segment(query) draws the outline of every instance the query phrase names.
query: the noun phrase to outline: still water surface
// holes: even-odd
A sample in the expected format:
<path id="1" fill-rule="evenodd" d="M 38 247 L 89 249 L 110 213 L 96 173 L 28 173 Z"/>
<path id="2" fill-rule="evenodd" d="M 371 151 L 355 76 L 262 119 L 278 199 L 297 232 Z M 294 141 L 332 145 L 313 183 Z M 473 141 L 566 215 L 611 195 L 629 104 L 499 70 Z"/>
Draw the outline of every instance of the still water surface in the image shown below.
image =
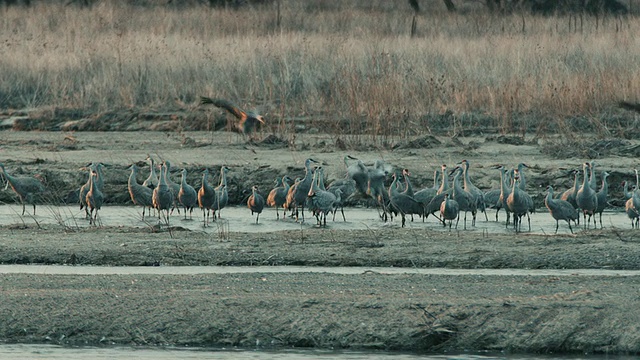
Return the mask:
<path id="1" fill-rule="evenodd" d="M 66 347 L 51 345 L 21 344 L 0 345 L 0 359 L 7 360 L 38 360 L 42 359 L 53 360 L 83 360 L 87 359 L 98 360 L 132 359 L 153 360 L 185 359 L 189 360 L 212 359 L 263 360 L 363 360 L 367 359 L 378 360 L 491 360 L 495 359 L 514 360 L 609 360 L 629 360 L 637 358 L 629 356 L 599 355 L 517 355 L 495 354 L 451 354 L 431 355 L 384 352 L 333 351 L 323 350 L 251 350 L 164 348 L 130 347 Z"/>

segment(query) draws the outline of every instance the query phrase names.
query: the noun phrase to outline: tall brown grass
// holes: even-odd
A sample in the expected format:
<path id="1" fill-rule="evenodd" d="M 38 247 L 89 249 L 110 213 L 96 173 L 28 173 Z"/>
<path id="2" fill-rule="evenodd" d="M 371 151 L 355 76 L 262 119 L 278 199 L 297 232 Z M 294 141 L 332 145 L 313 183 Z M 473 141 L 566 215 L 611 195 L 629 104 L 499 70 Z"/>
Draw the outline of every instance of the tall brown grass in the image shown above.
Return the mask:
<path id="1" fill-rule="evenodd" d="M 281 24 L 278 29 L 276 6 L 248 7 L 237 10 L 195 6 L 178 9 L 162 6 L 143 7 L 104 2 L 87 9 L 46 3 L 28 7 L 0 7 L 0 107 L 6 109 L 74 108 L 94 113 L 118 109 L 162 110 L 192 109 L 200 95 L 223 97 L 266 112 L 275 131 L 291 131 L 294 119 L 304 119 L 309 124 L 342 136 L 368 136 L 384 142 L 386 136 L 414 136 L 450 125 L 462 131 L 482 126 L 499 128 L 502 132 L 600 130 L 608 128 L 608 121 L 618 99 L 640 100 L 640 21 L 634 16 L 597 18 L 585 16 L 582 29 L 570 26 L 568 16 L 541 17 L 518 13 L 501 16 L 490 15 L 479 8 L 462 8 L 458 14 L 447 13 L 439 0 L 422 7 L 433 10 L 418 17 L 416 37 L 410 39 L 411 10 L 406 2 L 311 2 L 284 0 L 281 5 Z"/>

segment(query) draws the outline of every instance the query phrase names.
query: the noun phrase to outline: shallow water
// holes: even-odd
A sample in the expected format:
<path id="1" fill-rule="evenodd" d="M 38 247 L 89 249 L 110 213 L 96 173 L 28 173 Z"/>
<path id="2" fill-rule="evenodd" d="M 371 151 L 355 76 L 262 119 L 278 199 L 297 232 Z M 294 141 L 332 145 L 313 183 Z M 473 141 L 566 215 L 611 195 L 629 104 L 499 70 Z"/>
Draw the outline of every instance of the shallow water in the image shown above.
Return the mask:
<path id="1" fill-rule="evenodd" d="M 276 210 L 271 208 L 265 209 L 259 218 L 259 223 L 255 225 L 255 218 L 246 207 L 235 206 L 222 209 L 222 218 L 210 223 L 208 227 L 203 227 L 202 212 L 198 209 L 194 210 L 192 219 L 184 220 L 184 213 L 171 215 L 169 220 L 170 226 L 179 226 L 194 231 L 203 231 L 208 233 L 233 232 L 268 232 L 315 227 L 315 218 L 307 217 L 307 222 L 300 224 L 289 218 L 284 219 L 276 220 Z M 84 210 L 80 210 L 78 206 L 52 206 L 42 205 L 37 207 L 37 215 L 21 215 L 22 207 L 14 204 L 0 206 L 0 225 L 25 224 L 58 224 L 74 228 L 89 227 L 88 221 L 84 217 Z M 399 218 L 387 223 L 381 221 L 375 208 L 346 208 L 345 212 L 346 222 L 342 220 L 342 215 L 338 212 L 335 221 L 328 220 L 326 228 L 337 230 L 362 230 L 386 227 L 400 227 L 401 223 Z M 127 206 L 105 206 L 99 211 L 98 224 L 102 226 L 149 227 L 159 223 L 157 216 L 147 216 L 143 222 L 141 207 Z M 499 215 L 500 222 L 495 222 L 495 210 L 487 210 L 488 222 L 483 213 L 478 214 L 476 226 L 471 226 L 471 213 L 467 217 L 467 230 L 464 230 L 463 214 L 458 225 L 458 231 L 471 231 L 487 233 L 513 233 L 512 226 L 506 227 L 504 223 L 505 217 L 504 210 Z M 531 214 L 531 231 L 528 231 L 528 224 L 525 217 L 523 224 L 523 233 L 538 234 L 554 234 L 556 223 L 546 209 L 539 209 L 537 213 Z M 604 212 L 602 221 L 605 228 L 630 228 L 630 222 L 624 212 Z M 438 231 L 448 231 L 435 218 L 430 217 L 424 222 L 417 215 L 412 223 L 407 217 L 406 227 L 416 229 L 430 229 Z M 561 221 L 558 233 L 563 234 L 571 233 L 566 223 Z M 582 225 L 573 227 L 575 232 L 583 231 Z M 30 213 L 33 208 L 27 207 Z"/>
<path id="2" fill-rule="evenodd" d="M 640 276 L 640 270 L 573 269 L 458 269 L 436 268 L 404 268 L 382 267 L 341 267 L 289 266 L 143 266 L 76 266 L 54 265 L 0 265 L 0 274 L 15 274 L 19 273 L 47 275 L 137 275 L 141 274 L 158 275 L 192 275 L 199 274 L 270 273 L 322 273 L 352 275 L 363 274 L 411 274 L 457 276 L 464 275 L 495 276 Z"/>
<path id="3" fill-rule="evenodd" d="M 0 358 L 4 360 L 37 360 L 41 359 L 54 360 L 58 359 L 73 360 L 83 360 L 87 359 L 100 360 L 127 359 L 153 360 L 186 359 L 197 360 L 204 359 L 273 360 L 329 360 L 333 359 L 340 360 L 412 360 L 416 359 L 427 360 L 518 360 L 522 359 L 537 360 L 602 360 L 606 359 L 629 360 L 633 358 L 629 356 L 599 355 L 519 355 L 497 354 L 448 354 L 436 355 L 378 352 L 340 351 L 287 349 L 274 351 L 270 350 L 241 350 L 219 349 L 185 348 L 114 347 L 65 347 L 53 345 L 23 344 L 0 345 Z"/>

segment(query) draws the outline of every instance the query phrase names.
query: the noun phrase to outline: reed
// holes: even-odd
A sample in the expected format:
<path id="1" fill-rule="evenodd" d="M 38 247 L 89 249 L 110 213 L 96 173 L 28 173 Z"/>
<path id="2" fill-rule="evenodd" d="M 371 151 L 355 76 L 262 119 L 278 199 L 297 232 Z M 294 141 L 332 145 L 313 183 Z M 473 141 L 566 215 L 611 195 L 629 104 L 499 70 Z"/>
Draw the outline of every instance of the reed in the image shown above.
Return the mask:
<path id="1" fill-rule="evenodd" d="M 200 95 L 228 98 L 267 114 L 271 131 L 291 137 L 299 123 L 353 142 L 373 140 L 382 144 L 393 138 L 413 136 L 456 126 L 460 131 L 473 130 L 480 125 L 504 132 L 546 132 L 583 130 L 599 132 L 614 125 L 623 132 L 629 125 L 612 115 L 618 99 L 639 100 L 640 88 L 640 22 L 636 16 L 594 18 L 585 16 L 582 29 L 570 26 L 568 16 L 541 17 L 518 13 L 498 17 L 475 8 L 449 14 L 440 1 L 431 0 L 433 12 L 420 14 L 414 38 L 410 37 L 412 11 L 405 2 L 303 2 L 282 0 L 279 28 L 275 4 L 226 10 L 197 5 L 181 8 L 102 2 L 88 9 L 53 3 L 38 3 L 30 7 L 0 7 L 0 42 L 4 52 L 0 60 L 0 109 L 79 109 L 89 114 L 121 109 L 163 111 L 194 110 Z"/>

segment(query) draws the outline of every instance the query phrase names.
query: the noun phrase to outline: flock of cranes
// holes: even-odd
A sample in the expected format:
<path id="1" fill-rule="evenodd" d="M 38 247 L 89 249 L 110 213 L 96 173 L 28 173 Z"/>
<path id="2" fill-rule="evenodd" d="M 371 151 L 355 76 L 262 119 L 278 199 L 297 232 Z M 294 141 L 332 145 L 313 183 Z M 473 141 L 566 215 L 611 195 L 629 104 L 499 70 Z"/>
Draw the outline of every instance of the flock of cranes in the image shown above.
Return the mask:
<path id="1" fill-rule="evenodd" d="M 253 186 L 247 204 L 257 224 L 265 206 L 275 207 L 277 221 L 288 214 L 297 221 L 304 222 L 305 209 L 315 217 L 317 226 L 326 226 L 328 214 L 332 214 L 334 220 L 339 209 L 345 222 L 344 205 L 362 200 L 376 207 L 382 221 L 390 221 L 399 216 L 403 227 L 408 217 L 418 216 L 425 220 L 431 215 L 445 226 L 457 228 L 461 219 L 466 230 L 468 213 L 471 215 L 471 226 L 475 226 L 477 213 L 482 213 L 488 222 L 487 208 L 496 208 L 496 222 L 502 208 L 506 214 L 506 225 L 512 224 L 516 232 L 520 232 L 525 218 L 531 231 L 530 215 L 535 209 L 532 197 L 527 193 L 525 170 L 529 167 L 522 162 L 513 170 L 497 164 L 500 177 L 500 188 L 484 192 L 471 182 L 469 161 L 463 160 L 450 170 L 444 165 L 434 172 L 433 186 L 414 191 L 409 169 L 396 170 L 382 160 L 375 161 L 373 165 L 366 165 L 362 160 L 346 155 L 343 160 L 346 170 L 345 177 L 331 182 L 329 186 L 325 186 L 324 168 L 313 159 L 306 159 L 304 165 L 305 175 L 294 180 L 288 174 L 276 180 L 276 185 L 265 198 L 259 191 L 258 186 Z M 221 167 L 219 185 L 215 187 L 209 184 L 209 170 L 203 170 L 201 185 L 196 188 L 187 183 L 187 170 L 182 168 L 180 183 L 172 182 L 169 172 L 172 166 L 168 160 L 159 165 L 149 155 L 149 175 L 141 185 L 137 180 L 139 169 L 135 163 L 129 167 L 128 191 L 133 204 L 142 207 L 142 220 L 153 211 L 168 224 L 173 211 L 184 211 L 184 217 L 192 219 L 194 209 L 201 208 L 203 227 L 220 217 L 220 211 L 228 204 L 227 167 Z M 596 214 L 602 227 L 602 214 L 608 203 L 608 172 L 602 171 L 601 184 L 598 188 L 594 163 L 585 162 L 580 170 L 573 170 L 574 187 L 556 195 L 552 186 L 547 187 L 544 203 L 556 223 L 556 234 L 561 220 L 565 221 L 573 234 L 572 223 L 579 225 L 581 213 L 585 229 L 592 224 L 596 228 Z M 88 180 L 78 191 L 78 200 L 90 224 L 96 225 L 98 213 L 104 202 L 104 164 L 92 163 L 83 168 L 88 174 Z M 36 198 L 47 190 L 38 178 L 26 176 L 12 176 L 0 162 L 0 175 L 17 195 L 25 211 L 25 204 L 32 204 L 34 216 L 36 211 Z M 636 169 L 636 185 L 624 181 L 625 211 L 634 228 L 639 228 L 640 214 L 640 179 Z"/>

